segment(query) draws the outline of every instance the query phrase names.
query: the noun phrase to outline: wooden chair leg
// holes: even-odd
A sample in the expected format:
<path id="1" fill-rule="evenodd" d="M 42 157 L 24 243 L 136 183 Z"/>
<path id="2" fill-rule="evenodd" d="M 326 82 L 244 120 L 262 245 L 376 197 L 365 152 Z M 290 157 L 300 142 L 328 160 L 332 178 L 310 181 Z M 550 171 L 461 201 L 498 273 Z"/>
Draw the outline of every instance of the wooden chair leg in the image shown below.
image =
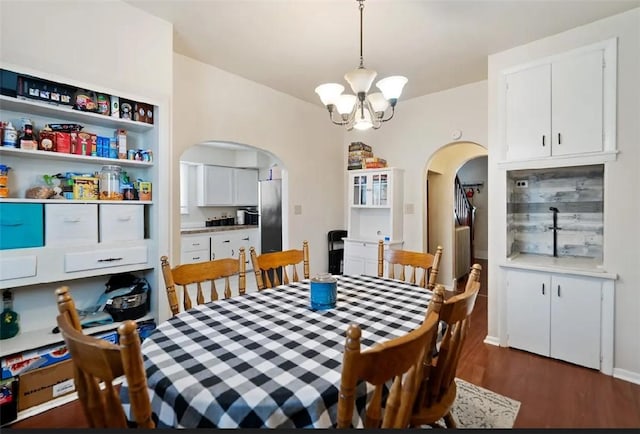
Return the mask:
<path id="1" fill-rule="evenodd" d="M 453 429 L 457 428 L 457 425 L 450 411 L 444 417 L 444 421 L 447 427 L 447 428 L 451 428 Z"/>

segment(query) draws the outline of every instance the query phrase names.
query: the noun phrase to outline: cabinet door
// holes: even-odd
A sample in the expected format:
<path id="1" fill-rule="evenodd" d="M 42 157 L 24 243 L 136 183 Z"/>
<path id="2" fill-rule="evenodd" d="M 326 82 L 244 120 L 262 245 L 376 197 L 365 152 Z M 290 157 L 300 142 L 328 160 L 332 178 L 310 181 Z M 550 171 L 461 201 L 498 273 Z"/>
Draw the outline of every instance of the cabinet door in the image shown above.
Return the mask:
<path id="1" fill-rule="evenodd" d="M 254 169 L 233 169 L 234 177 L 234 204 L 242 206 L 256 206 L 258 203 L 258 171 Z"/>
<path id="2" fill-rule="evenodd" d="M 232 241 L 231 245 L 232 249 L 231 256 L 235 258 L 239 257 L 239 249 L 243 247 L 245 251 L 245 263 L 247 271 L 253 270 L 252 264 L 250 258 L 250 247 L 252 246 L 256 247 L 256 252 L 259 256 L 259 249 L 255 246 L 255 242 L 257 230 L 243 230 L 239 231 L 235 231 L 230 234 Z"/>
<path id="3" fill-rule="evenodd" d="M 368 192 L 371 187 L 369 183 L 369 177 L 365 174 L 357 174 L 351 176 L 351 186 L 352 190 L 351 195 L 351 206 L 365 206 L 370 204 L 370 200 L 368 196 Z"/>
<path id="4" fill-rule="evenodd" d="M 505 138 L 509 159 L 523 159 L 549 156 L 551 152 L 550 134 L 551 130 L 551 67 L 549 63 L 515 72 L 506 76 L 507 91 L 506 89 Z"/>
<path id="5" fill-rule="evenodd" d="M 549 356 L 550 315 L 550 278 L 548 274 L 524 271 L 508 271 L 507 276 L 507 314 L 508 346 L 521 349 L 542 355 Z"/>
<path id="6" fill-rule="evenodd" d="M 390 202 L 389 197 L 390 188 L 389 190 L 390 176 L 388 173 L 374 173 L 369 176 L 371 180 L 370 182 L 372 189 L 372 193 L 371 206 L 388 206 Z"/>
<path id="7" fill-rule="evenodd" d="M 556 61 L 552 65 L 552 152 L 553 156 L 572 154 L 603 151 L 603 58 L 604 54 L 602 50 L 595 50 Z"/>
<path id="8" fill-rule="evenodd" d="M 359 275 L 364 273 L 365 267 L 364 258 L 346 254 L 346 248 L 345 253 L 343 267 L 343 275 Z"/>
<path id="9" fill-rule="evenodd" d="M 601 312 L 601 280 L 582 277 L 554 275 L 552 279 L 551 298 L 551 357 L 563 360 L 596 369 L 600 369 Z"/>
<path id="10" fill-rule="evenodd" d="M 232 205 L 233 201 L 233 168 L 227 167 L 204 165 L 198 166 L 198 206 Z"/>
<path id="11" fill-rule="evenodd" d="M 234 257 L 238 257 L 237 256 L 232 255 L 234 248 L 234 238 L 231 232 L 223 232 L 215 235 L 211 237 L 211 243 L 212 251 L 211 260 Z"/>

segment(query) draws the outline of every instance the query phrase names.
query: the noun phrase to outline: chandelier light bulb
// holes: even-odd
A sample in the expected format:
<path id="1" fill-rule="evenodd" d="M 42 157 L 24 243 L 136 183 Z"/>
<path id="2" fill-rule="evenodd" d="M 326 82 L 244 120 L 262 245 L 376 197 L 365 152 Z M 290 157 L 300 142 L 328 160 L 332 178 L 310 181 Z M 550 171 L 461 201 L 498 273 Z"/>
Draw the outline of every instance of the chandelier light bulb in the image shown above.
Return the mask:
<path id="1" fill-rule="evenodd" d="M 352 91 L 356 94 L 364 92 L 364 93 L 368 92 L 378 72 L 364 68 L 358 68 L 345 74 L 344 79 L 350 84 Z"/>

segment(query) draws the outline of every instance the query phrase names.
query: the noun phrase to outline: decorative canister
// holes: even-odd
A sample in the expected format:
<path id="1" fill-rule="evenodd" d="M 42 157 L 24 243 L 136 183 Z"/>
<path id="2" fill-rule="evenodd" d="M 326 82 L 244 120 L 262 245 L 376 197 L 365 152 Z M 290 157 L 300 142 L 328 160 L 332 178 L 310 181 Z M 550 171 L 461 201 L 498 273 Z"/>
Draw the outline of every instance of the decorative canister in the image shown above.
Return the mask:
<path id="1" fill-rule="evenodd" d="M 101 200 L 123 200 L 123 196 L 121 191 L 120 184 L 121 167 L 114 165 L 107 165 L 102 167 L 99 177 L 99 187 L 100 191 L 99 198 Z"/>
<path id="2" fill-rule="evenodd" d="M 314 310 L 325 310 L 335 308 L 337 297 L 337 279 L 328 273 L 322 273 L 311 279 L 310 288 L 310 307 Z"/>

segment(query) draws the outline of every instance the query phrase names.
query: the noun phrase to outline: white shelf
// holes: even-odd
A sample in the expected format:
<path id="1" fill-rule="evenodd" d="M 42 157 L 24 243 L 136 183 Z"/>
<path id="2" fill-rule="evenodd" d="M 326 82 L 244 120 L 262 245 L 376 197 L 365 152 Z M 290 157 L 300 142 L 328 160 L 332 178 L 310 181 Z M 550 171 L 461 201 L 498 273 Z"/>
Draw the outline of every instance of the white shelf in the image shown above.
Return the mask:
<path id="1" fill-rule="evenodd" d="M 40 329 L 27 332 L 20 332 L 15 336 L 11 338 L 3 340 L 0 349 L 0 357 L 4 357 L 26 351 L 35 349 L 57 343 L 62 343 L 63 339 L 60 333 L 53 333 L 52 331 L 55 326 L 55 318 L 52 318 L 51 327 L 44 329 Z M 117 329 L 121 322 L 112 322 L 114 323 L 83 329 L 83 332 L 88 335 L 98 334 L 103 332 Z M 154 315 L 148 314 L 136 320 L 137 323 L 147 320 L 154 319 Z"/>
<path id="2" fill-rule="evenodd" d="M 59 204 L 107 204 L 130 205 L 137 205 L 142 204 L 149 205 L 153 204 L 153 201 L 127 200 L 118 201 L 114 200 L 82 200 L 60 199 L 34 199 L 12 198 L 0 198 L 0 203 L 36 203 Z"/>
<path id="3" fill-rule="evenodd" d="M 116 159 L 81 155 L 47 151 L 33 150 L 27 150 L 2 146 L 0 149 L 0 155 L 25 157 L 26 158 L 34 158 L 46 160 L 55 160 L 70 161 L 85 162 L 89 164 L 93 164 L 102 163 L 108 165 L 115 165 L 133 167 L 153 167 L 153 162 L 140 161 L 124 159 Z"/>
<path id="4" fill-rule="evenodd" d="M 125 129 L 129 131 L 141 132 L 148 131 L 154 128 L 154 124 L 152 124 L 107 116 L 96 113 L 75 110 L 68 106 L 52 104 L 25 99 L 16 98 L 0 95 L 0 109 L 9 111 L 22 112 L 43 116 L 61 117 L 70 122 L 86 122 L 95 125 L 117 129 Z"/>

